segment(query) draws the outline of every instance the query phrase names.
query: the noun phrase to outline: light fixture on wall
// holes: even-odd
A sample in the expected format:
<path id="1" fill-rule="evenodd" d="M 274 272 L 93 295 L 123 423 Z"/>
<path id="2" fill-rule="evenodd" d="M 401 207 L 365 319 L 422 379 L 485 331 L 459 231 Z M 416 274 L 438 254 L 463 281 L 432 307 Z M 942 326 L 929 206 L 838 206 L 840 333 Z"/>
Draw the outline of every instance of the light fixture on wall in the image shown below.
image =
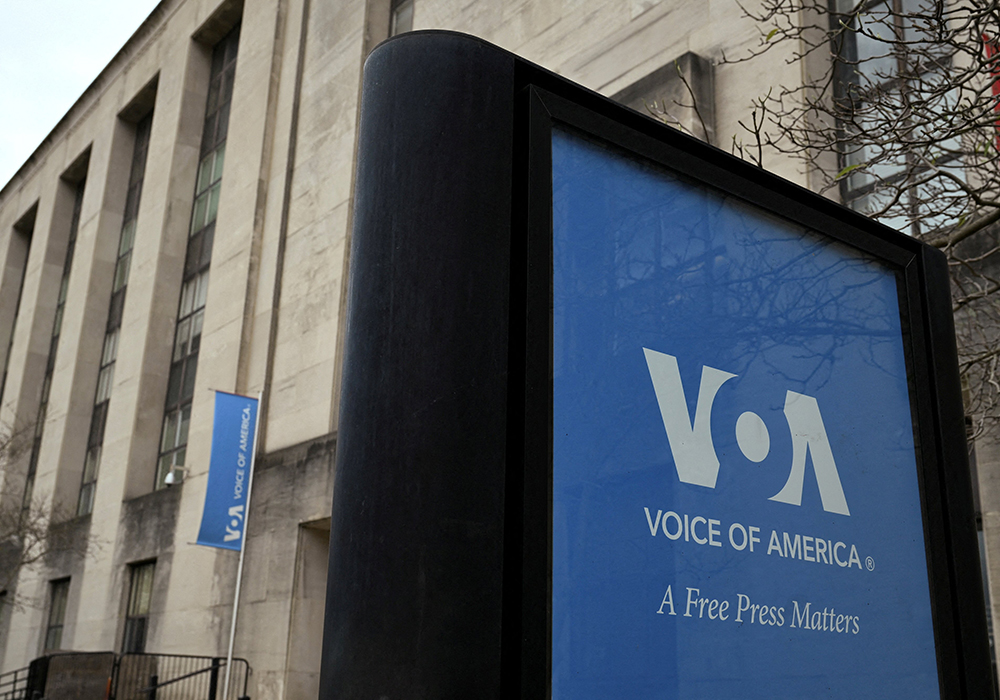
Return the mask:
<path id="1" fill-rule="evenodd" d="M 173 467 L 167 474 L 164 479 L 164 484 L 168 487 L 183 483 L 187 471 L 188 470 L 182 467 Z"/>

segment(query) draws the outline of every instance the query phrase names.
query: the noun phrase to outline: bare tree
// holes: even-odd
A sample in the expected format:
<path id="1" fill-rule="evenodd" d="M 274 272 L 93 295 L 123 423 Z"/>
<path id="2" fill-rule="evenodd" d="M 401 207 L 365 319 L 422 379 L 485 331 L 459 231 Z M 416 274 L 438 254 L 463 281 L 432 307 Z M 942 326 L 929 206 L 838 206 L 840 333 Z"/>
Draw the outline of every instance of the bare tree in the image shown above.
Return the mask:
<path id="1" fill-rule="evenodd" d="M 33 426 L 15 430 L 0 425 L 0 613 L 4 605 L 19 608 L 32 605 L 33 601 L 17 592 L 17 582 L 23 571 L 37 568 L 53 557 L 58 555 L 85 556 L 97 547 L 96 541 L 87 533 L 83 537 L 58 525 L 73 516 L 48 503 L 43 494 L 24 495 L 24 482 L 16 478 L 15 466 L 19 458 L 30 448 Z"/>
<path id="2" fill-rule="evenodd" d="M 781 46 L 789 62 L 802 64 L 806 78 L 800 85 L 774 85 L 768 94 L 753 100 L 750 119 L 740 123 L 745 133 L 732 136 L 733 151 L 763 168 L 765 153 L 777 153 L 797 157 L 823 193 L 838 189 L 844 203 L 945 251 L 951 265 L 960 357 L 968 413 L 974 417 L 976 433 L 1000 426 L 1000 57 L 1000 4 L 995 0 L 765 0 L 753 6 L 742 5 L 744 14 L 755 22 L 761 35 L 758 46 L 746 55 L 723 57 L 724 64 L 750 61 Z"/>

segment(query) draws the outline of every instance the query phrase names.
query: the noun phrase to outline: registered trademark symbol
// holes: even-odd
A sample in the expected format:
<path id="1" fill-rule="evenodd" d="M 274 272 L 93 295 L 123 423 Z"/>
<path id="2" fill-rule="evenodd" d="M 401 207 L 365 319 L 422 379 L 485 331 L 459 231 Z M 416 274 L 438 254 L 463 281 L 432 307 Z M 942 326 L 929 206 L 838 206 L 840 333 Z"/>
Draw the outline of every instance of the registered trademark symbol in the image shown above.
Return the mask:
<path id="1" fill-rule="evenodd" d="M 865 562 L 866 566 L 869 571 L 873 571 L 875 567 L 874 559 L 870 556 L 867 556 Z"/>

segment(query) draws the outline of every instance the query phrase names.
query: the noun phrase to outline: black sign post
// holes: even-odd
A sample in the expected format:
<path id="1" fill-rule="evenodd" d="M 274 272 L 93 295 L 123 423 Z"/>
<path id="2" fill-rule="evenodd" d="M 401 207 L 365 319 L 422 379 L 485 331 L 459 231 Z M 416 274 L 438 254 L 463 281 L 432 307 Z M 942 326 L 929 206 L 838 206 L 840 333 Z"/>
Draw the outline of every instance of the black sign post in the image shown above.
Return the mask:
<path id="1" fill-rule="evenodd" d="M 385 42 L 366 62 L 359 142 L 349 300 L 320 696 L 324 700 L 359 698 L 725 698 L 992 697 L 993 690 L 946 264 L 939 252 L 469 36 L 419 31 Z"/>

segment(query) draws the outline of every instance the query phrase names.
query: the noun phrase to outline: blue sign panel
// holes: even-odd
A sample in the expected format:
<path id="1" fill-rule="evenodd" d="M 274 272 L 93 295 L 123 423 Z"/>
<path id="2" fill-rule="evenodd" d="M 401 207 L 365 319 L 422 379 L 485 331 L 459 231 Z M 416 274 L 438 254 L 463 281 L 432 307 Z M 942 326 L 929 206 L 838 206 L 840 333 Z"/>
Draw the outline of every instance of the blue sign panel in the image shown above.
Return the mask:
<path id="1" fill-rule="evenodd" d="M 246 506 L 252 462 L 258 400 L 254 398 L 216 391 L 211 456 L 203 516 L 196 544 L 236 550 L 241 549 L 246 518 Z"/>
<path id="2" fill-rule="evenodd" d="M 895 270 L 857 251 L 729 196 L 558 129 L 553 135 L 553 359 L 552 697 L 557 700 L 606 699 L 938 698 L 939 689 L 913 427 Z"/>

